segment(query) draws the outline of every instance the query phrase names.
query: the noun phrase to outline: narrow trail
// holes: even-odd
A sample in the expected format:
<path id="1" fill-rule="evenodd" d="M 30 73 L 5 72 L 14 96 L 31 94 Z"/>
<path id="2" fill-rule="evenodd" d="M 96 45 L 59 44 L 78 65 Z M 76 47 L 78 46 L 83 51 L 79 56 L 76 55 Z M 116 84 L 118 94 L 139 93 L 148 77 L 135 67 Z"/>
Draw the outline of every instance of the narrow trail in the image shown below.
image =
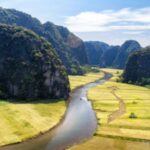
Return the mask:
<path id="1" fill-rule="evenodd" d="M 117 96 L 115 92 L 119 89 L 115 86 L 113 86 L 108 88 L 111 89 L 111 92 L 115 98 L 119 101 L 119 106 L 118 110 L 115 111 L 108 115 L 108 119 L 107 122 L 108 124 L 115 120 L 121 116 L 126 112 L 126 106 L 124 102 L 124 100 Z"/>

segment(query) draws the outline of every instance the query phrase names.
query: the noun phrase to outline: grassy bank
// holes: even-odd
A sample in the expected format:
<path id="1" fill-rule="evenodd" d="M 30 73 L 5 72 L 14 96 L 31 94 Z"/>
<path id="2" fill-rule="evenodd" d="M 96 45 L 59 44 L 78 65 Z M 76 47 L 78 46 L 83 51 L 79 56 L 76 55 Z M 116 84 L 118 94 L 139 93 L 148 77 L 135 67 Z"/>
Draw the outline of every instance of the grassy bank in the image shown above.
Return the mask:
<path id="1" fill-rule="evenodd" d="M 83 149 L 92 150 L 100 149 L 103 150 L 132 150 L 130 149 L 139 150 L 143 149 L 145 150 L 149 150 L 150 148 L 150 93 L 150 89 L 138 86 L 120 83 L 116 82 L 116 80 L 122 71 L 121 70 L 105 69 L 103 70 L 113 74 L 113 77 L 103 85 L 100 85 L 91 89 L 88 93 L 89 99 L 93 102 L 93 106 L 96 112 L 98 120 L 98 128 L 96 133 L 94 137 L 90 140 L 80 145 L 74 147 L 72 150 L 85 150 Z M 148 142 L 142 142 L 146 140 Z"/>
<path id="2" fill-rule="evenodd" d="M 82 76 L 69 76 L 70 85 L 72 90 L 78 87 L 83 85 L 94 81 L 99 79 L 103 77 L 104 74 L 102 72 L 94 73 L 90 72 L 92 73 L 88 73 Z"/>
<path id="3" fill-rule="evenodd" d="M 36 103 L 26 103 L 22 104 L 22 103 L 19 104 L 1 101 L 0 102 L 0 146 L 13 143 L 20 142 L 44 132 L 48 130 L 57 124 L 64 113 L 65 111 L 65 101 L 61 100 L 63 101 L 57 101 L 52 103 L 48 101 L 43 101 Z"/>
<path id="4" fill-rule="evenodd" d="M 16 103 L 6 102 L 0 99 L 0 146 L 4 145 L 9 144 L 20 142 L 33 137 L 39 134 L 39 133 L 43 133 L 48 130 L 55 126 L 60 120 L 64 114 L 66 107 L 65 102 L 64 100 L 51 102 L 47 100 L 48 101 L 39 101 L 36 103 Z M 83 76 L 69 76 L 70 83 L 71 85 L 71 89 L 73 89 L 77 87 L 96 80 L 100 78 L 103 75 L 99 73 L 90 73 Z"/>

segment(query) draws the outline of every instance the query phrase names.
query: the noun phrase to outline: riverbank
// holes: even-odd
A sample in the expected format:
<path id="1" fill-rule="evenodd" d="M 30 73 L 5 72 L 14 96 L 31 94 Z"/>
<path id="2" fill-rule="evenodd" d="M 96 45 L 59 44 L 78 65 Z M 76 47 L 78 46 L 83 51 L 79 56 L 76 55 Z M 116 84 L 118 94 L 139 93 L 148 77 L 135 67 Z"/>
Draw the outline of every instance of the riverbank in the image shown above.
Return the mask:
<path id="1" fill-rule="evenodd" d="M 96 73 L 88 73 L 82 76 L 72 76 L 74 75 L 70 76 L 69 75 L 70 87 L 71 85 L 71 90 L 73 90 L 78 87 L 84 85 L 95 81 L 102 78 L 104 75 L 104 73 L 103 72 L 100 72 Z"/>
<path id="2" fill-rule="evenodd" d="M 6 102 L 2 100 L 0 102 L 0 121 L 1 119 L 0 126 L 0 138 L 0 146 L 17 143 L 21 142 L 34 137 L 40 134 L 42 134 L 49 130 L 58 124 L 65 112 L 66 108 L 66 103 L 64 100 L 54 101 L 53 103 L 47 100 L 48 101 L 39 101 L 35 103 L 16 103 Z M 70 83 L 71 85 L 71 89 L 73 90 L 78 87 L 83 85 L 94 81 L 102 77 L 104 73 L 89 73 L 83 76 L 69 76 Z"/>
<path id="3" fill-rule="evenodd" d="M 65 102 L 64 100 L 54 101 L 53 103 L 47 100 L 48 101 L 39 101 L 35 103 L 16 103 L 6 102 L 1 100 L 0 103 L 0 138 L 0 146 L 16 143 L 21 142 L 38 135 L 44 133 L 57 124 L 62 117 L 65 112 L 66 106 Z"/>
<path id="4" fill-rule="evenodd" d="M 116 82 L 117 78 L 121 74 L 122 70 L 106 69 L 102 70 L 112 73 L 113 77 L 103 85 L 99 85 L 91 89 L 88 93 L 88 97 L 92 102 L 97 115 L 98 121 L 98 128 L 96 133 L 94 137 L 84 143 L 71 148 L 71 150 L 95 150 L 99 149 L 104 150 L 128 150 L 132 149 L 137 150 L 142 150 L 140 149 L 149 150 L 150 148 L 150 109 L 149 111 L 150 103 L 150 89 L 138 86 L 120 83 Z"/>

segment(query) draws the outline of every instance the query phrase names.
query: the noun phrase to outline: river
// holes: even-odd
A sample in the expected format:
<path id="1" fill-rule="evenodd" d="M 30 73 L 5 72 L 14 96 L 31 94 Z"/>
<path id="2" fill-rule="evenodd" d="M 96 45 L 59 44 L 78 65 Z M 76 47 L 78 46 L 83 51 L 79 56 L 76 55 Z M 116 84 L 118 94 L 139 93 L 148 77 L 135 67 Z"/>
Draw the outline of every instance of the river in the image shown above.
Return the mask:
<path id="1" fill-rule="evenodd" d="M 95 82 L 87 84 L 74 90 L 70 95 L 70 101 L 66 112 L 64 118 L 60 123 L 58 126 L 57 126 L 52 130 L 44 134 L 32 139 L 28 140 L 24 142 L 12 145 L 5 146 L 0 148 L 0 150 L 62 150 L 66 149 L 71 146 L 91 137 L 94 133 L 97 127 L 97 122 L 96 115 L 92 108 L 91 102 L 87 100 L 87 93 L 89 89 L 100 84 L 102 84 L 112 76 L 109 74 L 105 74 L 105 76 L 103 79 L 95 81 Z"/>

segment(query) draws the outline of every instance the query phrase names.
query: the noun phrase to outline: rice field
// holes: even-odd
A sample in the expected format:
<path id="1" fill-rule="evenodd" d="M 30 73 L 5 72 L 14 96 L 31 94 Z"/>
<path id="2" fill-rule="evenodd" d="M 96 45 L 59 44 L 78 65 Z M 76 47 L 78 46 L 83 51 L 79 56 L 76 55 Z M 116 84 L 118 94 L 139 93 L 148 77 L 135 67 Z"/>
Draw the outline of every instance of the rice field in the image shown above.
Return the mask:
<path id="1" fill-rule="evenodd" d="M 88 93 L 88 97 L 92 102 L 97 115 L 98 121 L 98 127 L 94 137 L 86 142 L 80 145 L 73 147 L 72 150 L 95 150 L 99 149 L 104 150 L 139 150 L 143 149 L 146 150 L 150 150 L 150 89 L 143 87 L 132 85 L 116 82 L 118 77 L 121 74 L 122 70 L 107 69 L 103 69 L 104 71 L 112 73 L 113 77 L 103 85 L 99 85 L 91 89 Z"/>
<path id="2" fill-rule="evenodd" d="M 88 83 L 92 82 L 101 78 L 104 76 L 103 72 L 94 73 L 90 72 L 92 73 L 88 73 L 82 76 L 72 76 L 74 75 L 70 76 L 69 77 L 69 78 L 71 89 L 72 90 L 78 87 Z"/>
<path id="3" fill-rule="evenodd" d="M 46 132 L 47 131 L 58 123 L 65 111 L 65 102 L 64 100 L 52 102 L 48 101 L 39 101 L 36 103 L 17 103 L 5 102 L 1 100 L 0 103 L 0 146 L 8 144 L 20 142 L 37 135 L 40 133 Z"/>

